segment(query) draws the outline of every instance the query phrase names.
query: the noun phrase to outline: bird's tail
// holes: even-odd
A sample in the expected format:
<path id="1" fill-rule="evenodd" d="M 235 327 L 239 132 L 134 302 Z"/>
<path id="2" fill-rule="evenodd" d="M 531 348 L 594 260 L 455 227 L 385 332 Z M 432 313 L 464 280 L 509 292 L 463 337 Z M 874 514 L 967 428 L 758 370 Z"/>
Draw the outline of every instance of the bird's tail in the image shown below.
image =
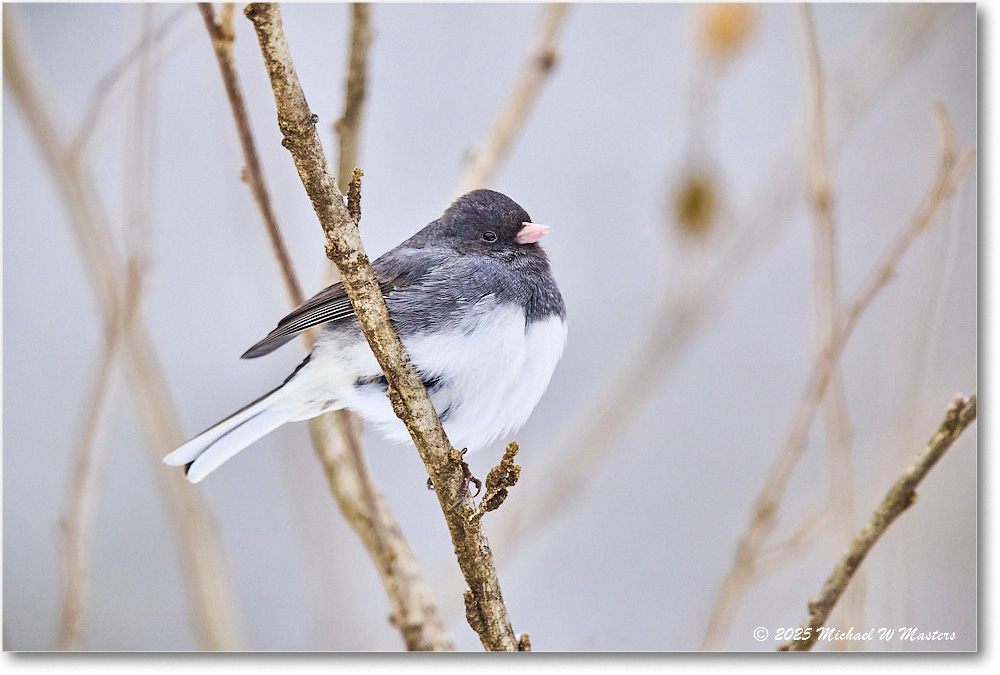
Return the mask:
<path id="1" fill-rule="evenodd" d="M 211 427 L 164 457 L 163 462 L 168 465 L 176 466 L 185 465 L 185 473 L 190 483 L 197 483 L 239 452 L 294 417 L 295 410 L 278 404 L 281 398 L 282 387 L 279 387 Z"/>

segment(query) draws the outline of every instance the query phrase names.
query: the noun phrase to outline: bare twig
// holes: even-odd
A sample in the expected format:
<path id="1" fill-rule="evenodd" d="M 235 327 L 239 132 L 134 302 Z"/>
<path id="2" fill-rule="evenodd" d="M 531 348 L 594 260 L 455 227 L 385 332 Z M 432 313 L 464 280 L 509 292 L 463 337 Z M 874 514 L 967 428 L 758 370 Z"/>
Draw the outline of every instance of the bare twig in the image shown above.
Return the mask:
<path id="1" fill-rule="evenodd" d="M 837 230 L 826 145 L 825 80 L 819 52 L 811 5 L 801 4 L 796 6 L 802 24 L 809 100 L 807 106 L 807 190 L 814 216 L 814 283 L 817 351 L 830 338 L 834 329 L 834 316 L 839 303 L 839 289 L 836 236 Z M 842 371 L 838 362 L 834 367 L 821 409 L 826 435 L 829 478 L 829 498 L 836 545 L 845 547 L 851 538 L 854 526 L 853 464 L 851 450 L 851 423 L 848 411 Z M 863 625 L 864 585 L 859 577 L 844 605 L 844 625 Z M 855 649 L 861 644 L 854 641 L 837 642 L 839 648 Z"/>
<path id="2" fill-rule="evenodd" d="M 513 541 L 522 541 L 564 511 L 593 472 L 593 466 L 615 450 L 614 441 L 695 337 L 721 309 L 732 288 L 785 223 L 800 192 L 799 154 L 801 143 L 797 132 L 784 151 L 777 153 L 776 160 L 740 217 L 718 227 L 727 234 L 709 269 L 694 268 L 691 275 L 673 287 L 660 307 L 651 310 L 650 330 L 636 356 L 617 370 L 614 379 L 594 388 L 595 396 L 573 420 L 588 420 L 566 434 L 552 454 L 562 459 L 552 464 L 544 475 L 534 476 L 532 481 L 547 487 L 530 491 L 506 512 L 502 528 L 493 536 L 500 549 L 513 550 Z M 887 6 L 887 19 L 875 27 L 863 43 L 843 63 L 832 80 L 830 100 L 837 113 L 827 129 L 830 148 L 836 152 L 844 143 L 853 128 L 891 88 L 890 83 L 910 60 L 927 44 L 932 29 L 948 11 L 943 5 Z"/>
<path id="3" fill-rule="evenodd" d="M 896 519 L 917 500 L 916 488 L 927 474 L 965 429 L 977 418 L 977 397 L 974 392 L 970 397 L 956 396 L 948 409 L 944 420 L 925 448 L 916 457 L 888 492 L 859 535 L 853 540 L 816 597 L 808 601 L 808 615 L 803 624 L 805 639 L 785 643 L 779 647 L 779 651 L 809 651 L 818 638 L 822 627 L 867 555 L 881 536 Z"/>
<path id="4" fill-rule="evenodd" d="M 474 151 L 458 183 L 455 198 L 474 189 L 490 186 L 499 167 L 507 156 L 511 145 L 531 110 L 535 100 L 557 61 L 557 39 L 568 5 L 561 3 L 543 5 L 536 27 L 536 31 L 525 62 L 512 91 L 497 116 L 486 138 Z"/>
<path id="5" fill-rule="evenodd" d="M 345 192 L 352 172 L 358 163 L 362 116 L 366 94 L 367 80 L 367 68 L 369 49 L 374 36 L 371 26 L 371 4 L 359 2 L 351 4 L 350 52 L 346 82 L 344 115 L 333 124 L 339 139 L 339 157 L 337 178 L 339 188 Z"/>
<path id="6" fill-rule="evenodd" d="M 907 225 L 898 233 L 852 301 L 840 314 L 836 322 L 836 329 L 817 357 L 784 444 L 779 452 L 755 501 L 750 522 L 739 541 L 734 562 L 717 595 L 702 646 L 702 650 L 717 650 L 723 645 L 738 607 L 754 575 L 760 552 L 773 528 L 774 519 L 788 483 L 808 440 L 808 433 L 828 386 L 832 372 L 859 318 L 893 276 L 897 265 L 911 245 L 930 223 L 940 206 L 951 197 L 954 186 L 964 174 L 975 155 L 974 150 L 969 150 L 956 160 L 950 126 L 943 108 L 935 106 L 941 140 L 940 163 L 938 174 L 924 202 Z"/>
<path id="7" fill-rule="evenodd" d="M 256 149 L 254 138 L 234 61 L 232 49 L 235 35 L 232 23 L 232 10 L 228 10 L 229 22 L 216 23 L 212 3 L 197 3 L 210 35 L 236 125 L 245 164 L 245 179 L 250 188 L 264 224 L 276 259 L 279 265 L 290 300 L 295 307 L 303 302 L 304 296 L 294 272 L 273 210 Z"/>
<path id="8" fill-rule="evenodd" d="M 185 569 L 185 578 L 197 639 L 201 648 L 215 650 L 238 650 L 240 644 L 229 584 L 224 570 L 222 550 L 203 498 L 179 473 L 164 470 L 160 463 L 163 455 L 180 445 L 184 440 L 176 411 L 139 308 L 136 308 L 122 344 L 126 376 L 147 437 L 150 454 L 163 488 Z M 52 121 L 51 106 L 42 102 L 37 86 L 38 76 L 26 72 L 11 10 L 5 7 L 3 50 L 5 85 L 9 86 L 28 123 L 61 194 L 88 273 L 108 323 L 119 309 L 123 295 L 119 280 L 123 277 L 123 266 L 119 258 L 92 178 L 87 168 L 75 162 L 72 150 Z"/>
<path id="9" fill-rule="evenodd" d="M 290 150 L 300 177 L 327 236 L 327 255 L 336 263 L 361 327 L 388 381 L 390 399 L 396 414 L 405 423 L 430 476 L 449 527 L 459 564 L 469 588 L 465 597 L 470 621 L 488 650 L 517 650 L 518 642 L 507 615 L 489 545 L 477 521 L 470 519 L 475 507 L 468 496 L 454 509 L 463 481 L 460 454 L 451 447 L 427 393 L 390 322 L 388 311 L 364 250 L 357 227 L 332 176 L 315 126 L 317 118 L 311 113 L 298 80 L 284 34 L 277 4 L 255 3 L 247 6 L 245 13 L 254 24 L 273 89 L 284 146 Z"/>

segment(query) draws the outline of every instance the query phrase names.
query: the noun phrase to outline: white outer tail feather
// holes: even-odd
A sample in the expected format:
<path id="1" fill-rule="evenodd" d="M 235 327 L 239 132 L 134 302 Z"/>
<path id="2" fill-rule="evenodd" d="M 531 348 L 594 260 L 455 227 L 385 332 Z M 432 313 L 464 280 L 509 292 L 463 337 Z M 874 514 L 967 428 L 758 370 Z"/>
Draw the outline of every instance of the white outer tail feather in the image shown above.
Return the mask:
<path id="1" fill-rule="evenodd" d="M 189 464 L 186 478 L 192 483 L 197 483 L 236 454 L 291 419 L 297 411 L 293 409 L 280 409 L 274 405 L 281 389 L 280 388 L 255 403 L 216 424 L 164 457 L 163 462 L 168 465 L 177 466 Z"/>

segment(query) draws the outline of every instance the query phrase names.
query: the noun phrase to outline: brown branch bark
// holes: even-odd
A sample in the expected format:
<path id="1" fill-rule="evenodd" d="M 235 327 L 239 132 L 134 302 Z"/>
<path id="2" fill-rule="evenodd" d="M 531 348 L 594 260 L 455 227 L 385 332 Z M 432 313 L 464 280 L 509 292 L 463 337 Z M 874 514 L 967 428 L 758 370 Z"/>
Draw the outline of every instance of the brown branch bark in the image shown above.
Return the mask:
<path id="1" fill-rule="evenodd" d="M 811 6 L 806 3 L 797 6 L 803 32 L 807 83 L 806 127 L 807 131 L 807 192 L 814 219 L 814 285 L 817 352 L 833 337 L 835 313 L 839 304 L 839 287 L 836 238 L 837 229 L 826 144 L 825 78 L 819 52 Z M 826 437 L 829 481 L 829 505 L 832 515 L 835 542 L 838 547 L 845 546 L 850 542 L 854 526 L 854 501 L 851 421 L 848 410 L 842 370 L 839 363 L 835 365 L 821 408 Z M 847 626 L 863 624 L 865 585 L 860 577 L 845 602 L 843 622 Z M 857 649 L 861 643 L 842 640 L 836 644 L 840 649 Z"/>
<path id="2" fill-rule="evenodd" d="M 502 597 L 491 551 L 478 521 L 470 518 L 475 505 L 468 495 L 456 506 L 463 477 L 460 454 L 451 447 L 424 386 L 395 332 L 357 229 L 329 168 L 316 128 L 317 119 L 310 111 L 296 74 L 281 24 L 279 9 L 276 4 L 252 3 L 244 11 L 255 27 L 274 93 L 284 147 L 289 150 L 327 238 L 327 256 L 336 263 L 362 330 L 388 380 L 390 400 L 397 415 L 406 425 L 431 478 L 450 531 L 458 561 L 469 588 L 466 594 L 467 613 L 484 646 L 490 650 L 518 650 L 518 640 L 513 632 Z"/>
<path id="3" fill-rule="evenodd" d="M 894 275 L 897 265 L 911 245 L 930 223 L 941 205 L 950 198 L 955 185 L 967 169 L 976 153 L 972 149 L 956 160 L 951 130 L 943 108 L 935 106 L 941 141 L 940 162 L 938 174 L 925 200 L 907 225 L 898 233 L 852 301 L 839 315 L 836 330 L 817 357 L 785 441 L 777 456 L 755 501 L 750 521 L 739 541 L 734 561 L 715 600 L 702 646 L 702 650 L 717 650 L 723 646 L 738 608 L 754 576 L 761 550 L 773 529 L 775 516 L 791 476 L 807 443 L 809 430 L 826 391 L 834 368 L 859 318 Z"/>
<path id="4" fill-rule="evenodd" d="M 330 489 L 342 513 L 361 540 L 376 566 L 393 608 L 390 621 L 401 630 L 407 648 L 411 650 L 453 650 L 455 645 L 445 628 L 428 586 L 422 575 L 415 555 L 393 516 L 373 485 L 360 447 L 360 421 L 348 411 L 335 411 L 310 421 L 310 432 L 316 454 L 323 465 Z M 247 169 L 247 180 L 264 222 L 285 281 L 293 306 L 301 305 L 303 298 L 295 271 L 287 254 L 266 186 L 232 54 L 232 46 L 235 36 L 232 20 L 232 3 L 225 3 L 222 21 L 217 22 L 211 3 L 198 3 L 213 44 L 238 131 Z M 309 332 L 303 336 L 308 347 L 312 346 L 314 334 Z"/>
<path id="5" fill-rule="evenodd" d="M 543 5 L 536 27 L 535 34 L 525 62 L 511 92 L 483 142 L 473 152 L 471 158 L 460 179 L 454 197 L 460 196 L 472 190 L 490 186 L 493 182 L 496 172 L 508 154 L 512 144 L 528 116 L 541 89 L 555 65 L 558 57 L 557 44 L 558 33 L 569 5 L 562 2 Z"/>
<path id="6" fill-rule="evenodd" d="M 165 454 L 180 445 L 184 440 L 176 411 L 139 308 L 135 309 L 134 317 L 124 335 L 122 347 L 126 377 L 140 417 L 156 475 L 160 480 L 181 556 L 196 638 L 201 649 L 230 651 L 239 649 L 240 644 L 230 586 L 225 572 L 221 546 L 201 494 L 178 473 L 165 470 L 160 461 Z M 53 107 L 44 103 L 38 90 L 38 76 L 26 71 L 12 12 L 5 6 L 3 46 L 4 80 L 24 114 L 64 203 L 91 282 L 108 323 L 121 306 L 123 269 L 90 172 L 75 160 L 76 156 L 54 123 L 50 112 Z"/>
<path id="7" fill-rule="evenodd" d="M 809 651 L 819 637 L 821 628 L 856 574 L 860 566 L 877 541 L 893 522 L 917 500 L 916 488 L 927 474 L 965 429 L 977 418 L 977 397 L 974 392 L 970 397 L 956 396 L 948 409 L 944 420 L 925 448 L 916 457 L 889 491 L 874 512 L 863 530 L 850 544 L 848 549 L 838 562 L 817 596 L 808 602 L 808 615 L 802 626 L 805 630 L 806 639 L 783 643 L 778 651 Z"/>

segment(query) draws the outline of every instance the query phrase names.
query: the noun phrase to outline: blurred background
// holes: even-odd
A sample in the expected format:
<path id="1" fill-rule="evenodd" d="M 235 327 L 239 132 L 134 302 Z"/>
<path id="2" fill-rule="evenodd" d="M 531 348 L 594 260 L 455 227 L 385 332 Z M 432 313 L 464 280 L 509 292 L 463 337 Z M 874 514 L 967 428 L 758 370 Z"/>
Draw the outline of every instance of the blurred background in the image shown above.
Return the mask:
<path id="1" fill-rule="evenodd" d="M 523 477 L 501 509 L 485 518 L 514 629 L 529 631 L 535 650 L 698 650 L 761 485 L 791 426 L 816 353 L 813 217 L 806 191 L 809 95 L 802 14 L 795 6 L 571 5 L 557 35 L 558 60 L 493 184 L 553 230 L 544 242 L 568 307 L 569 341 L 548 391 L 518 439 Z M 241 170 L 243 159 L 210 40 L 195 6 L 4 5 L 5 64 L 10 43 L 67 148 L 76 143 L 120 261 L 132 253 L 142 278 L 139 308 L 184 436 L 189 437 L 281 382 L 305 354 L 299 341 L 260 361 L 237 358 L 290 309 L 278 269 Z M 819 415 L 781 506 L 759 566 L 717 649 L 773 651 L 775 629 L 797 626 L 842 550 L 829 488 L 831 472 L 848 465 L 849 529 L 854 533 L 939 424 L 952 395 L 977 388 L 977 195 L 974 165 L 859 323 L 840 361 L 851 431 L 848 463 L 832 459 Z M 51 650 L 58 632 L 63 578 L 59 526 L 105 349 L 105 320 L 66 205 L 66 186 L 55 179 L 5 70 L 3 113 L 3 637 L 5 650 Z M 939 164 L 933 101 L 945 105 L 960 149 L 977 144 L 976 5 L 851 5 L 818 5 L 812 9 L 825 90 L 840 294 L 846 303 L 924 199 Z M 536 5 L 376 5 L 359 163 L 364 170 L 362 236 L 373 259 L 439 215 L 522 69 L 542 8 Z M 235 623 L 233 644 L 247 650 L 396 650 L 404 647 L 374 565 L 336 507 L 303 423 L 268 435 L 197 487 L 217 536 Z M 107 379 L 105 414 L 95 436 L 94 525 L 83 648 L 95 650 L 191 650 L 199 647 L 181 557 L 160 473 L 173 471 L 154 458 L 132 388 L 117 365 Z M 977 646 L 977 426 L 970 427 L 919 488 L 919 500 L 876 545 L 852 603 L 855 628 L 910 626 L 956 634 L 949 642 L 874 641 L 859 646 L 873 651 L 972 650 Z M 482 648 L 463 617 L 462 582 L 442 516 L 415 450 L 363 434 L 370 471 L 414 549 L 459 649 Z M 281 230 L 307 296 L 324 286 L 323 236 L 276 126 L 274 103 L 252 27 L 237 7 L 235 58 Z M 333 123 L 343 112 L 350 16 L 347 5 L 283 5 L 284 24 L 298 71 L 329 154 L 336 151 Z M 501 443 L 468 458 L 480 478 L 503 454 Z"/>

